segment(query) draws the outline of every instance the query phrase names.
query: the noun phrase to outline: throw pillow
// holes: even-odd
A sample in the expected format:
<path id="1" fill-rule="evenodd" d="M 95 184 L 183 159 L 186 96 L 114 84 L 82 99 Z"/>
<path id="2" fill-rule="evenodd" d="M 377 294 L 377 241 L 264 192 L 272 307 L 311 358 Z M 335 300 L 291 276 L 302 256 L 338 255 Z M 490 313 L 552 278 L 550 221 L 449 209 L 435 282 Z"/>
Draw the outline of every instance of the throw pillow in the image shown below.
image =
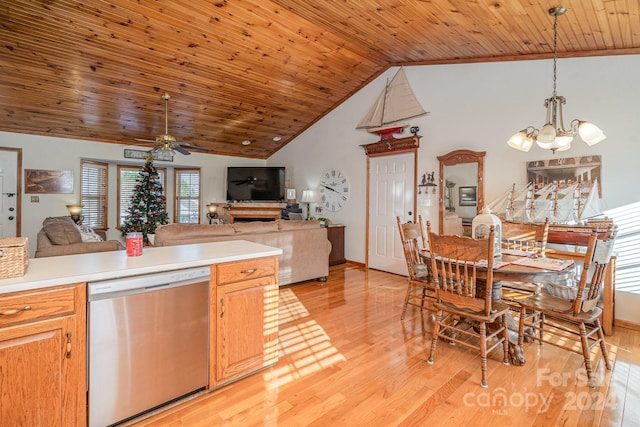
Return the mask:
<path id="1" fill-rule="evenodd" d="M 103 241 L 102 237 L 95 233 L 93 229 L 87 225 L 79 225 L 78 227 L 80 231 L 81 235 L 82 242 L 99 242 Z"/>
<path id="2" fill-rule="evenodd" d="M 51 243 L 55 245 L 65 245 L 82 242 L 81 234 L 80 231 L 74 222 L 70 217 L 48 217 L 43 222 L 43 228 Z"/>

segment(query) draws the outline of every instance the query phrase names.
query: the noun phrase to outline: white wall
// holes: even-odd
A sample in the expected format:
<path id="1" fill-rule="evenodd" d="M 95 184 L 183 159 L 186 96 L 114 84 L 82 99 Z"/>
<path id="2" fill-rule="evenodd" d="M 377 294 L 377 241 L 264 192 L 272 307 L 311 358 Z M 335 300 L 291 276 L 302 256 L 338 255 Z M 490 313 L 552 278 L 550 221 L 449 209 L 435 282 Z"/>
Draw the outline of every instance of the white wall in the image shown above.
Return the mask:
<path id="1" fill-rule="evenodd" d="M 526 161 L 553 158 L 552 152 L 535 147 L 527 154 L 510 148 L 505 143 L 512 134 L 528 125 L 543 126 L 545 118 L 544 99 L 552 94 L 552 60 L 405 67 L 406 74 L 417 97 L 429 115 L 413 119 L 410 124 L 420 126 L 419 174 L 438 170 L 437 157 L 456 149 L 468 149 L 487 152 L 485 164 L 485 201 L 491 201 L 504 193 L 512 183 L 524 183 L 526 179 Z M 638 201 L 638 192 L 629 190 L 628 182 L 639 182 L 640 137 L 636 125 L 640 92 L 636 74 L 640 66 L 640 55 L 587 58 L 563 59 L 558 60 L 558 94 L 566 96 L 565 118 L 566 126 L 574 118 L 592 121 L 604 130 L 608 139 L 590 148 L 577 138 L 571 150 L 555 156 L 602 155 L 603 210 Z M 322 213 L 335 222 L 347 224 L 346 258 L 364 263 L 365 249 L 366 156 L 359 145 L 376 142 L 377 137 L 354 128 L 395 71 L 394 67 L 372 82 L 269 159 L 268 164 L 287 165 L 292 185 L 300 191 L 305 188 L 316 189 L 320 173 L 332 166 L 339 168 L 349 176 L 352 192 L 346 209 L 336 213 Z M 422 214 L 437 223 L 437 204 L 434 198 L 431 208 Z"/>
<path id="2" fill-rule="evenodd" d="M 124 148 L 147 150 L 150 147 L 138 147 L 31 135 L 0 132 L 0 147 L 15 147 L 22 148 L 22 169 L 72 170 L 74 179 L 74 194 L 38 194 L 39 203 L 31 203 L 31 197 L 35 194 L 24 194 L 24 173 L 22 185 L 23 190 L 22 201 L 21 234 L 29 238 L 30 257 L 34 257 L 36 246 L 36 237 L 45 217 L 69 215 L 65 205 L 79 203 L 80 179 L 80 160 L 84 158 L 110 162 L 109 175 L 109 186 L 108 239 L 120 239 L 121 235 L 117 228 L 116 196 L 117 176 L 116 164 L 131 164 L 143 166 L 144 160 L 124 159 Z M 264 165 L 266 161 L 195 153 L 187 156 L 176 153 L 173 162 L 154 161 L 155 167 L 201 167 L 202 197 L 201 223 L 207 222 L 205 205 L 210 202 L 220 202 L 225 200 L 225 187 L 226 167 L 240 165 Z M 167 169 L 167 203 L 171 218 L 173 210 L 173 196 L 174 178 L 172 169 Z"/>
<path id="3" fill-rule="evenodd" d="M 553 153 L 534 147 L 527 154 L 510 148 L 505 143 L 513 133 L 530 125 L 541 127 L 545 120 L 544 100 L 552 94 L 552 60 L 404 67 L 408 79 L 421 105 L 431 114 L 410 120 L 412 126 L 419 126 L 422 137 L 419 152 L 418 175 L 438 170 L 437 157 L 459 148 L 487 152 L 485 164 L 485 201 L 491 201 L 505 192 L 512 183 L 526 183 L 526 161 L 552 159 Z M 591 121 L 603 129 L 608 139 L 590 148 L 577 138 L 570 151 L 555 156 L 602 155 L 603 210 L 639 201 L 640 193 L 633 188 L 640 179 L 640 134 L 637 130 L 638 102 L 640 95 L 637 72 L 640 68 L 640 55 L 558 59 L 558 94 L 568 98 L 564 111 L 566 126 L 574 118 Z M 292 183 L 300 192 L 303 188 L 316 188 L 319 175 L 329 167 L 338 167 L 346 173 L 351 183 L 351 196 L 345 209 L 336 213 L 322 213 L 335 222 L 346 223 L 345 255 L 348 260 L 365 262 L 366 157 L 360 145 L 375 142 L 378 138 L 354 128 L 398 68 L 392 68 L 368 85 L 269 159 L 267 163 L 287 165 Z M 419 211 L 425 218 L 437 223 L 437 196 L 431 196 L 430 207 L 420 206 Z M 617 317 L 640 323 L 640 313 L 616 313 Z M 627 294 L 628 298 L 637 298 L 640 304 L 640 296 Z"/>

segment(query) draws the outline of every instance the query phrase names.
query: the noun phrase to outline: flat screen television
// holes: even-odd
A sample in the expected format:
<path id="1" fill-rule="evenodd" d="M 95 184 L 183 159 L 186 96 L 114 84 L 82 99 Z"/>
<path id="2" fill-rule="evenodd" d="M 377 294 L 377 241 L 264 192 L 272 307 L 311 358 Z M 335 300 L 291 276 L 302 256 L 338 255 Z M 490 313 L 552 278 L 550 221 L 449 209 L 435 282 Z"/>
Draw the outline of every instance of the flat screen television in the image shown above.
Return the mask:
<path id="1" fill-rule="evenodd" d="M 226 197 L 228 201 L 284 201 L 285 197 L 285 167 L 227 167 L 227 188 Z"/>

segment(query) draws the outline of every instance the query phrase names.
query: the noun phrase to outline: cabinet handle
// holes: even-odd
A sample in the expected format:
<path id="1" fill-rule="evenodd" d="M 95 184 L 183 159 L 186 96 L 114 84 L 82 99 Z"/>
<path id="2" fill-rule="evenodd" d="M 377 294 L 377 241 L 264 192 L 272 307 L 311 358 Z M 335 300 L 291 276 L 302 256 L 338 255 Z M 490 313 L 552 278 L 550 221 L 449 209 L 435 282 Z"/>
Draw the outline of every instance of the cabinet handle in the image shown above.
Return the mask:
<path id="1" fill-rule="evenodd" d="M 13 315 L 24 311 L 28 311 L 31 310 L 32 307 L 28 305 L 27 305 L 22 308 L 18 309 L 5 310 L 7 311 L 0 312 L 0 316 L 5 315 Z"/>
<path id="2" fill-rule="evenodd" d="M 66 335 L 67 339 L 66 346 L 66 352 L 65 356 L 67 359 L 71 358 L 71 338 L 72 334 L 71 332 L 67 332 Z"/>
<path id="3" fill-rule="evenodd" d="M 221 319 L 224 315 L 225 309 L 224 301 L 224 298 L 221 298 L 220 301 L 221 310 L 220 317 Z"/>
<path id="4" fill-rule="evenodd" d="M 249 274 L 253 273 L 257 271 L 257 268 L 253 268 L 253 269 L 244 270 L 240 270 L 240 273 L 245 274 Z"/>

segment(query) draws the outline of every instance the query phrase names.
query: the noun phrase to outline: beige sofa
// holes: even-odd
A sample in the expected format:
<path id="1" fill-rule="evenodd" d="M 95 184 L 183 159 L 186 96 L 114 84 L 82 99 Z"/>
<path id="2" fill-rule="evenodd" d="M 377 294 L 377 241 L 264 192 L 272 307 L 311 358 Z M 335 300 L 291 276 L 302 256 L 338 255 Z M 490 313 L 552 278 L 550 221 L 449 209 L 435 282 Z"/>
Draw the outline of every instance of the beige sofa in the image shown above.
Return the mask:
<path id="1" fill-rule="evenodd" d="M 48 217 L 43 222 L 43 227 L 37 235 L 37 246 L 35 254 L 35 258 L 65 255 L 121 250 L 125 247 L 118 241 L 104 241 L 97 235 L 87 229 L 83 230 L 76 225 L 70 217 Z"/>
<path id="2" fill-rule="evenodd" d="M 283 253 L 279 260 L 279 285 L 285 285 L 313 279 L 325 280 L 329 272 L 328 260 L 332 244 L 328 241 L 326 228 L 321 228 L 319 221 L 283 221 L 279 220 L 267 222 L 242 222 L 230 224 L 209 225 L 205 224 L 173 224 L 161 225 L 156 229 L 154 246 L 164 246 L 197 243 L 237 240 L 241 239 L 283 249 Z"/>

